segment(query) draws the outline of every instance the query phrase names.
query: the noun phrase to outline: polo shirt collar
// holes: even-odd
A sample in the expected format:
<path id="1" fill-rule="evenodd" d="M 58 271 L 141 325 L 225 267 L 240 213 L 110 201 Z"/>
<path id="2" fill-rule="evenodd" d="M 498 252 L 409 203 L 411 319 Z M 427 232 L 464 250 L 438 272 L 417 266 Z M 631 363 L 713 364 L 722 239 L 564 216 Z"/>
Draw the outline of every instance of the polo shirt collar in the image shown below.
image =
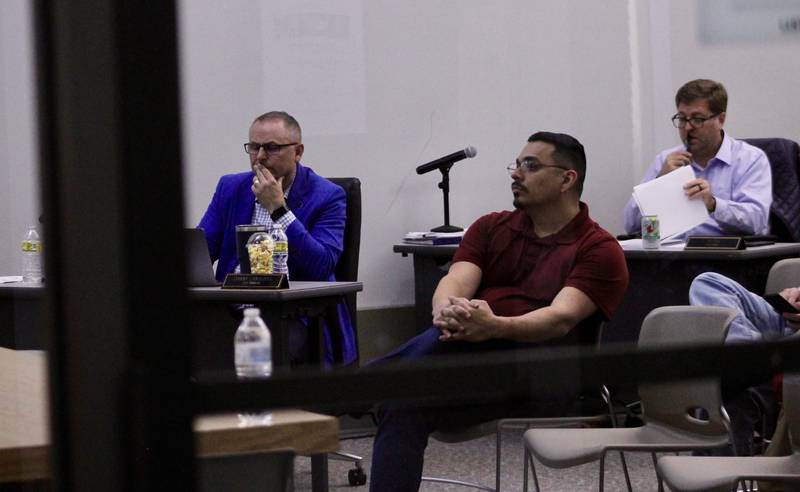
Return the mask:
<path id="1" fill-rule="evenodd" d="M 512 215 L 509 226 L 513 230 L 521 233 L 535 240 L 546 242 L 551 242 L 561 244 L 571 244 L 581 237 L 585 232 L 590 223 L 588 211 L 588 205 L 581 201 L 579 204 L 579 213 L 565 226 L 561 230 L 554 234 L 543 238 L 536 237 L 531 220 L 525 212 L 521 210 L 516 210 Z"/>

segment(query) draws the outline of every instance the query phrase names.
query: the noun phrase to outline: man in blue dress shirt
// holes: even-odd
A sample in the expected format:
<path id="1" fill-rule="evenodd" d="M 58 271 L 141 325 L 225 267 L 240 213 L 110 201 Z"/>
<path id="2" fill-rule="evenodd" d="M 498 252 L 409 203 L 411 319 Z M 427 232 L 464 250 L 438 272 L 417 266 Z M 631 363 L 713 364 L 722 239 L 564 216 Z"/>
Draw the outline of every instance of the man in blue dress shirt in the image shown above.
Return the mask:
<path id="1" fill-rule="evenodd" d="M 216 278 L 221 281 L 238 267 L 235 227 L 241 224 L 263 224 L 269 229 L 273 222 L 280 223 L 287 234 L 289 247 L 289 273 L 292 280 L 333 281 L 335 267 L 343 250 L 343 240 L 346 217 L 346 196 L 344 190 L 300 163 L 304 150 L 301 129 L 296 119 L 285 112 L 273 111 L 257 117 L 250 126 L 248 142 L 243 145 L 249 157 L 251 171 L 223 176 L 219 181 L 214 196 L 198 226 L 204 230 L 212 261 L 217 260 Z M 355 336 L 346 306 L 343 301 L 338 308 L 341 330 L 342 360 L 346 365 L 356 359 Z M 290 345 L 292 359 L 301 360 L 308 345 L 302 329 L 291 330 Z M 326 326 L 324 331 L 327 362 L 333 361 L 330 335 Z"/>
<path id="2" fill-rule="evenodd" d="M 709 219 L 679 237 L 703 235 L 756 235 L 769 233 L 769 213 L 772 200 L 772 183 L 770 163 L 762 150 L 730 136 L 723 129 L 726 118 L 727 92 L 721 83 L 710 80 L 698 79 L 686 83 L 678 91 L 675 98 L 677 113 L 671 118 L 683 144 L 663 151 L 658 154 L 641 181 L 646 182 L 688 165 L 694 169 L 695 178 L 684 184 L 685 194 L 691 199 L 702 200 L 709 213 Z M 624 228 L 629 233 L 639 233 L 641 226 L 641 212 L 632 197 L 624 209 Z"/>

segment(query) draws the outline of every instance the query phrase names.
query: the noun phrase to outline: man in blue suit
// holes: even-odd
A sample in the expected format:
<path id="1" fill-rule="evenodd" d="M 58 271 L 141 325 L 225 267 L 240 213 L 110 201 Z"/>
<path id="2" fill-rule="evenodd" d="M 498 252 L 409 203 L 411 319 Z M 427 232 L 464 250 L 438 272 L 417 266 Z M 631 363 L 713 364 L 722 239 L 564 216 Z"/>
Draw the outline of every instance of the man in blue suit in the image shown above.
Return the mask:
<path id="1" fill-rule="evenodd" d="M 282 225 L 288 237 L 290 278 L 294 280 L 321 281 L 335 281 L 334 269 L 343 250 L 343 239 L 346 217 L 346 196 L 342 188 L 321 177 L 300 163 L 304 150 L 301 128 L 295 118 L 285 112 L 273 111 L 257 117 L 250 126 L 249 139 L 244 148 L 249 156 L 251 171 L 223 176 L 219 181 L 213 197 L 198 227 L 204 230 L 212 261 L 217 260 L 216 278 L 221 281 L 237 268 L 236 240 L 235 227 L 241 224 L 265 224 L 268 229 L 276 222 Z M 342 302 L 339 306 L 339 313 L 343 351 L 342 358 L 345 365 L 356 358 L 355 337 L 346 306 Z M 326 326 L 325 332 L 326 360 L 333 361 L 330 335 Z M 301 347 L 292 347 L 292 351 L 304 351 L 306 343 L 301 339 Z M 297 354 L 291 354 L 293 358 L 303 358 Z"/>

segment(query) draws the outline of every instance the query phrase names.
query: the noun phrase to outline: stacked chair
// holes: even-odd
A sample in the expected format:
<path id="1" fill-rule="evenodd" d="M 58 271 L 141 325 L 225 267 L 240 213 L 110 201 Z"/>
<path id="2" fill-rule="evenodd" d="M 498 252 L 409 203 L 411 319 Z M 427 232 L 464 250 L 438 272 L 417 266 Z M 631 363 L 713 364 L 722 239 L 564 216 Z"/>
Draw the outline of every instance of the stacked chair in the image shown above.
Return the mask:
<path id="1" fill-rule="evenodd" d="M 787 419 L 792 453 L 788 456 L 763 457 L 665 456 L 659 459 L 657 467 L 659 473 L 672 491 L 712 491 L 727 492 L 737 490 L 738 483 L 742 483 L 742 490 L 749 490 L 745 481 L 755 480 L 779 483 L 789 486 L 781 490 L 800 490 L 800 376 L 785 374 L 783 381 L 784 415 Z"/>
<path id="2" fill-rule="evenodd" d="M 526 466 L 531 466 L 537 491 L 540 489 L 535 467 L 535 459 L 551 468 L 565 468 L 600 460 L 599 491 L 603 492 L 605 460 L 607 453 L 613 451 L 636 451 L 652 453 L 654 466 L 656 462 L 656 452 L 682 451 L 719 448 L 732 441 L 728 418 L 722 405 L 720 383 L 718 379 L 709 378 L 670 382 L 642 383 L 638 388 L 642 406 L 643 426 L 631 428 L 551 429 L 532 429 L 525 432 Z M 692 345 L 723 344 L 736 311 L 729 308 L 689 306 L 669 306 L 658 308 L 649 313 L 643 322 L 638 345 L 640 351 Z M 694 416 L 702 409 L 708 414 L 708 419 L 699 419 Z M 661 480 L 658 476 L 659 490 L 663 490 Z"/>

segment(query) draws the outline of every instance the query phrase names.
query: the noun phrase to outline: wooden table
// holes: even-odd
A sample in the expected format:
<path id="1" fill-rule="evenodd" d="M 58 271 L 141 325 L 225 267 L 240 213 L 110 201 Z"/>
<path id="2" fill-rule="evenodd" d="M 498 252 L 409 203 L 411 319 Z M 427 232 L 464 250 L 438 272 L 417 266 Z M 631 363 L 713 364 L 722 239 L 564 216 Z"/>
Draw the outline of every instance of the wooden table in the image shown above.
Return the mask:
<path id="1" fill-rule="evenodd" d="M 41 352 L 23 352 L 0 348 L 0 482 L 37 480 L 48 478 L 49 431 L 47 413 L 47 392 L 45 358 Z"/>
<path id="2" fill-rule="evenodd" d="M 0 482 L 19 482 L 47 479 L 49 475 L 48 465 L 50 444 L 47 413 L 46 355 L 39 351 L 16 351 L 0 347 L 0 444 Z M 318 455 L 337 450 L 339 446 L 339 424 L 336 418 L 299 410 L 281 410 L 271 412 L 271 419 L 266 425 L 240 426 L 238 416 L 234 414 L 217 415 L 197 417 L 194 424 L 196 456 L 201 457 L 284 450 L 290 450 L 301 455 Z"/>

